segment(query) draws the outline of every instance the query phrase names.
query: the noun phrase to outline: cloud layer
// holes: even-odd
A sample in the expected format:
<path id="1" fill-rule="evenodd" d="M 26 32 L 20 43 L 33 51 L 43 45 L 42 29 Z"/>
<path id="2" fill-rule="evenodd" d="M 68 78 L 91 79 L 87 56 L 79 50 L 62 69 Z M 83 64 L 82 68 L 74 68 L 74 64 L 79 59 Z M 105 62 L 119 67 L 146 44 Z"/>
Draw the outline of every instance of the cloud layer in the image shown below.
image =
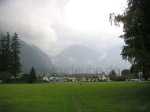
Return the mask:
<path id="1" fill-rule="evenodd" d="M 34 44 L 45 52 L 53 56 L 57 54 L 62 50 L 67 47 L 76 44 L 82 44 L 87 46 L 99 52 L 105 52 L 115 46 L 119 44 L 123 44 L 123 40 L 119 39 L 118 36 L 122 34 L 122 28 L 118 28 L 111 26 L 108 19 L 109 17 L 109 13 L 114 12 L 120 13 L 123 11 L 126 1 L 127 0 L 117 0 L 113 1 L 107 0 L 103 1 L 99 0 L 1 0 L 0 3 L 0 32 L 6 32 L 8 31 L 12 33 L 17 32 L 22 40 L 26 41 L 27 43 Z"/>

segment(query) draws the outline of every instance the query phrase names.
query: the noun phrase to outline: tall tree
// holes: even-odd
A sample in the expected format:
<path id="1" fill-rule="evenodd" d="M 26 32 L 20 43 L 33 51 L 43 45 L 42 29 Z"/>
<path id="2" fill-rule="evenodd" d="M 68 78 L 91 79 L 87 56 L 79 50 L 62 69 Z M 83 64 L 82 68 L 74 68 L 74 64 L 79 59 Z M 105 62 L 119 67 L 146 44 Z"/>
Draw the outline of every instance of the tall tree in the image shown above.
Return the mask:
<path id="1" fill-rule="evenodd" d="M 19 72 L 20 72 L 21 66 L 19 54 L 20 54 L 20 46 L 21 46 L 19 42 L 19 38 L 17 34 L 15 33 L 13 37 L 12 36 L 12 41 L 10 46 L 11 52 L 11 56 L 10 54 L 11 58 L 10 72 L 12 76 L 16 77 Z"/>
<path id="2" fill-rule="evenodd" d="M 10 54 L 11 56 L 10 45 L 10 35 L 8 31 L 7 33 L 6 38 L 5 42 L 6 40 L 5 50 L 6 54 L 5 57 L 6 55 L 5 60 L 6 58 L 5 62 L 6 61 L 7 70 L 9 73 L 10 68 L 11 64 L 10 66 L 11 61 L 11 57 Z"/>
<path id="3" fill-rule="evenodd" d="M 119 23 L 123 23 L 123 26 L 124 34 L 120 36 L 120 37 L 124 39 L 126 45 L 124 46 L 123 47 L 122 54 L 121 52 L 123 59 L 125 59 L 132 63 L 138 70 L 138 72 L 142 72 L 143 75 L 146 80 L 147 80 L 150 74 L 150 12 L 150 0 L 128 0 L 127 3 L 128 5 L 126 9 L 123 14 L 119 15 L 116 16 L 113 12 L 113 14 L 110 14 L 110 18 L 111 22 L 114 21 L 115 25 L 119 25 Z"/>
<path id="4" fill-rule="evenodd" d="M 0 71 L 3 72 L 8 72 L 10 68 L 10 60 L 11 62 L 10 55 L 10 36 L 8 31 L 6 36 L 3 36 L 3 34 L 1 35 L 0 42 Z"/>
<path id="5" fill-rule="evenodd" d="M 139 78 L 139 74 L 142 78 L 141 74 L 142 76 L 141 72 L 138 72 L 138 68 L 137 65 L 135 65 L 133 64 L 130 69 L 130 75 L 134 78 Z"/>
<path id="6" fill-rule="evenodd" d="M 7 67 L 6 68 L 5 59 L 5 39 L 3 35 L 4 34 L 1 34 L 0 41 L 0 72 L 1 72 L 5 71 Z"/>
<path id="7" fill-rule="evenodd" d="M 28 82 L 32 83 L 36 81 L 37 79 L 36 73 L 34 67 L 32 67 L 28 78 Z"/>

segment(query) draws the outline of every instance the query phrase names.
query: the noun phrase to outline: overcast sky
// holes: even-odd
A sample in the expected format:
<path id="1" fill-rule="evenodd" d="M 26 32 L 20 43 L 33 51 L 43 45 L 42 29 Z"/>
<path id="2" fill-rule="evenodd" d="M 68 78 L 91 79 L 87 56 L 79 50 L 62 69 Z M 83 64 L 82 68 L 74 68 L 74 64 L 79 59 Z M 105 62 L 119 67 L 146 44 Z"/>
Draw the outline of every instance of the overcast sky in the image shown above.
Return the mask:
<path id="1" fill-rule="evenodd" d="M 33 44 L 52 56 L 54 56 L 64 49 L 72 45 L 78 44 L 85 45 L 99 52 L 106 52 L 113 47 L 118 45 L 123 44 L 123 40 L 117 37 L 122 34 L 122 27 L 118 28 L 115 26 L 111 26 L 109 22 L 109 14 L 113 12 L 117 14 L 123 12 L 126 6 L 126 0 L 0 0 L 0 32 L 5 32 L 9 31 L 11 33 L 17 32 L 20 38 L 28 43 Z"/>

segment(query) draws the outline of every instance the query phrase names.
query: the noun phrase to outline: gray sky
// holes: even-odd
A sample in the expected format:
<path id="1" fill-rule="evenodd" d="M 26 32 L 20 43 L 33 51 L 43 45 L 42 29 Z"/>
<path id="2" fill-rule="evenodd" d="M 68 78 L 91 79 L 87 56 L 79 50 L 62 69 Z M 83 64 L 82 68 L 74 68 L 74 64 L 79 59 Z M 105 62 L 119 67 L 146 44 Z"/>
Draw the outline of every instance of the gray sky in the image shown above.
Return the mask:
<path id="1" fill-rule="evenodd" d="M 52 56 L 54 56 L 67 47 L 76 44 L 82 44 L 87 46 L 99 52 L 103 52 L 104 53 L 111 48 L 123 43 L 123 39 L 117 37 L 122 34 L 122 27 L 118 28 L 110 25 L 109 20 L 109 14 L 113 12 L 117 13 L 122 13 L 125 8 L 126 4 L 126 0 L 0 0 L 0 32 L 6 32 L 8 31 L 12 33 L 17 32 L 20 38 L 28 43 L 33 44 Z"/>

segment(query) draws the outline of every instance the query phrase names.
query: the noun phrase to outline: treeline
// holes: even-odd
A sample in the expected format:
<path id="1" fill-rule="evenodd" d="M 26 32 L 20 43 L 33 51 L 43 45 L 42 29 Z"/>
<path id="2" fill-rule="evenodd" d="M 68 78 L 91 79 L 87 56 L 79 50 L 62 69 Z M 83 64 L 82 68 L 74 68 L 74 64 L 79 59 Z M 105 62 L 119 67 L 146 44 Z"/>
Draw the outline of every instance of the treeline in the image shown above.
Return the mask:
<path id="1" fill-rule="evenodd" d="M 17 74 L 21 72 L 21 68 L 20 57 L 19 58 L 21 44 L 19 42 L 19 38 L 17 34 L 18 33 L 14 33 L 14 34 L 15 35 L 11 36 L 8 31 L 6 35 L 1 34 L 0 39 L 0 79 L 4 81 L 11 79 L 12 77 L 16 78 L 17 76 Z"/>
<path id="2" fill-rule="evenodd" d="M 129 80 L 130 81 L 132 79 L 136 79 L 143 80 L 143 78 L 142 74 L 139 74 L 134 71 L 136 70 L 132 68 L 130 69 L 125 69 L 121 71 L 121 75 L 119 75 L 114 71 L 116 70 L 111 70 L 109 74 L 109 76 L 110 80 L 115 81 L 124 81 Z"/>
<path id="3" fill-rule="evenodd" d="M 37 75 L 35 70 L 34 67 L 31 68 L 30 73 L 28 73 L 22 74 L 21 69 L 20 56 L 19 58 L 20 51 L 21 53 L 20 49 L 22 45 L 21 44 L 18 36 L 17 33 L 14 33 L 14 34 L 12 37 L 8 31 L 6 35 L 1 34 L 0 37 L 0 81 L 4 82 L 5 83 L 18 82 L 22 83 L 23 82 L 33 83 L 37 81 L 38 79 L 38 81 L 43 79 L 43 77 L 39 75 Z"/>
<path id="4" fill-rule="evenodd" d="M 35 71 L 34 67 L 32 67 L 29 74 L 27 73 L 23 74 L 22 76 L 22 80 L 26 82 L 31 83 L 35 82 L 37 79 L 37 75 Z"/>
<path id="5" fill-rule="evenodd" d="M 120 26 L 120 23 L 123 23 L 123 28 L 124 34 L 120 36 L 123 40 L 124 39 L 125 44 L 123 47 L 121 55 L 122 55 L 123 59 L 128 60 L 132 65 L 131 69 L 132 68 L 136 68 L 136 72 L 138 73 L 142 73 L 142 74 L 146 81 L 150 76 L 150 0 L 128 0 L 127 3 L 127 7 L 122 14 L 116 15 L 114 13 L 110 14 L 110 21 L 112 25 L 113 21 L 115 25 Z"/>

